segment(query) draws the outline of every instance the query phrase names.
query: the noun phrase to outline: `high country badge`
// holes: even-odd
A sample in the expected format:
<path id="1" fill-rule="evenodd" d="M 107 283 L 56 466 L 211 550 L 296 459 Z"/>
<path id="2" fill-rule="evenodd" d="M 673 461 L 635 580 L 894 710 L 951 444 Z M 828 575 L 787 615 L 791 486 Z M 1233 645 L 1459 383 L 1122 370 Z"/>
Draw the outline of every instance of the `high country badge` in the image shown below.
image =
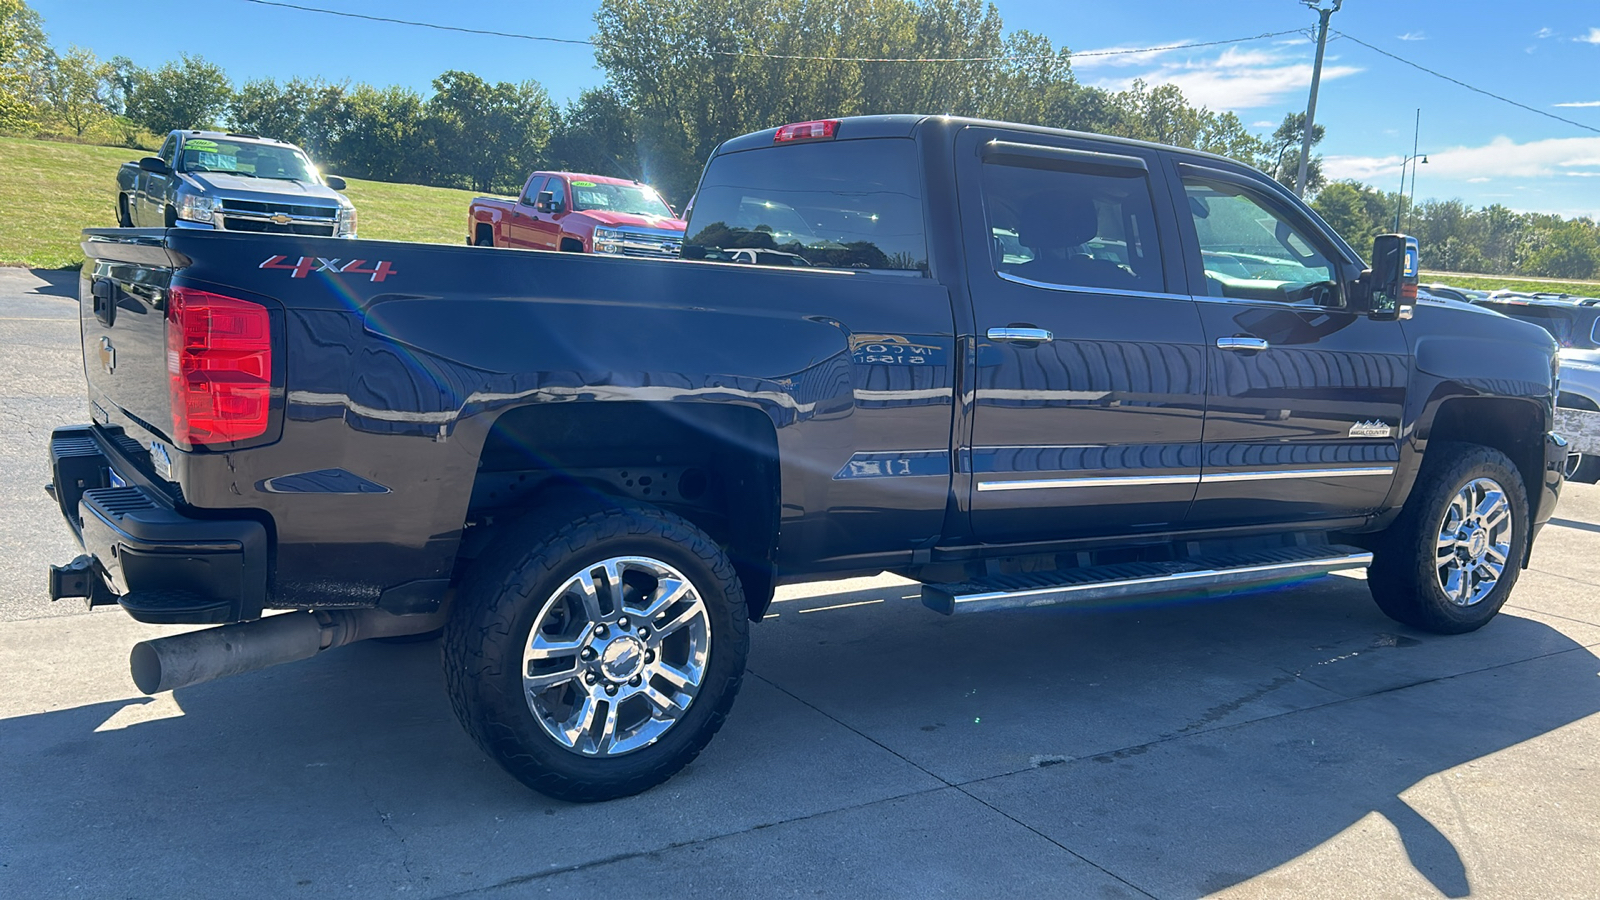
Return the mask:
<path id="1" fill-rule="evenodd" d="M 1382 421 L 1372 420 L 1355 423 L 1350 427 L 1349 436 L 1353 438 L 1387 438 L 1391 436 L 1391 427 Z"/>

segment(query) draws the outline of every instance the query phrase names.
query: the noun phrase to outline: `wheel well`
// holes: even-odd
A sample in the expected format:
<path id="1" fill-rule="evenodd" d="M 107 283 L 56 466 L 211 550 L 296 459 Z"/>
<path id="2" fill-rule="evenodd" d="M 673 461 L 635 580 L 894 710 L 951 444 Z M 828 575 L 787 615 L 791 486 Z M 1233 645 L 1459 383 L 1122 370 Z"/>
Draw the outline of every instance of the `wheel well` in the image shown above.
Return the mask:
<path id="1" fill-rule="evenodd" d="M 1557 403 L 1558 407 L 1595 411 L 1600 411 L 1600 406 L 1590 399 L 1582 395 L 1562 390 L 1558 395 Z"/>
<path id="2" fill-rule="evenodd" d="M 1492 447 L 1504 453 L 1514 462 L 1523 478 L 1530 503 L 1535 503 L 1543 482 L 1545 426 L 1543 411 L 1537 402 L 1505 398 L 1459 398 L 1442 403 L 1427 435 L 1427 441 L 1464 441 Z"/>
<path id="3" fill-rule="evenodd" d="M 492 243 L 494 235 L 493 224 L 485 222 L 480 222 L 476 224 L 474 235 L 474 240 L 480 240 L 487 236 Z"/>
<path id="4" fill-rule="evenodd" d="M 560 252 L 574 252 L 579 253 L 583 252 L 583 243 L 581 239 L 567 237 L 563 237 L 560 242 Z"/>
<path id="5" fill-rule="evenodd" d="M 553 501 L 560 492 L 575 490 L 652 504 L 677 513 L 700 527 L 726 549 L 740 576 L 753 617 L 759 617 L 770 600 L 779 508 L 779 471 L 775 428 L 766 414 L 749 407 L 621 401 L 534 405 L 505 412 L 494 424 L 484 444 L 470 502 L 462 555 L 470 559 L 500 524 Z"/>

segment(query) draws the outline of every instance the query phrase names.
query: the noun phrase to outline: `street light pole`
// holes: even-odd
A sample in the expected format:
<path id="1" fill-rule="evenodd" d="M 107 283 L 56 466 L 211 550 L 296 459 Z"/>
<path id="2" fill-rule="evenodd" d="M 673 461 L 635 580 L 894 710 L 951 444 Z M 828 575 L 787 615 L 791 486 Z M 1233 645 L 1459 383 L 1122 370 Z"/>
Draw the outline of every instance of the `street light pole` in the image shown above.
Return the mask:
<path id="1" fill-rule="evenodd" d="M 1297 196 L 1304 198 L 1315 120 L 1315 114 L 1330 17 L 1342 7 L 1343 0 L 1334 0 L 1331 8 L 1320 8 L 1314 4 L 1314 0 L 1301 0 L 1309 7 L 1317 10 L 1320 16 L 1320 22 L 1317 48 L 1305 122 L 1303 140 L 1297 180 L 1295 185 Z"/>
<path id="2" fill-rule="evenodd" d="M 1419 157 L 1418 151 L 1420 131 L 1420 107 L 1416 111 L 1416 123 L 1414 129 L 1414 141 L 1413 154 L 1403 159 L 1399 192 L 1397 198 L 1397 208 L 1394 227 L 1395 233 L 1400 233 L 1402 221 L 1402 211 L 1406 201 L 1406 163 L 1412 163 L 1412 186 L 1413 194 L 1416 174 L 1416 161 Z"/>

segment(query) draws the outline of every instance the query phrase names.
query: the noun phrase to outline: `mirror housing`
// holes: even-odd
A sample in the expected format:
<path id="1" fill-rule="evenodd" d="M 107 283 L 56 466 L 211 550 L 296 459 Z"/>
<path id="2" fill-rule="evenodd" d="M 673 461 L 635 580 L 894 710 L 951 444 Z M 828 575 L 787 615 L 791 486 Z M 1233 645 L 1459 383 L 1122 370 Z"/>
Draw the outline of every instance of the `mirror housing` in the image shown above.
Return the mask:
<path id="1" fill-rule="evenodd" d="M 1411 318 L 1416 300 L 1419 277 L 1419 245 L 1415 238 L 1398 234 L 1384 234 L 1374 238 L 1371 268 L 1362 276 L 1367 288 L 1367 313 L 1371 319 L 1386 321 Z"/>
<path id="2" fill-rule="evenodd" d="M 339 176 L 327 175 L 323 179 L 326 186 L 336 191 L 345 191 L 347 188 L 347 182 Z"/>
<path id="3" fill-rule="evenodd" d="M 162 160 L 158 157 L 145 157 L 139 160 L 138 165 L 141 170 L 149 173 L 161 175 L 170 174 L 171 170 L 169 166 Z"/>
<path id="4" fill-rule="evenodd" d="M 540 191 L 537 196 L 536 205 L 536 211 L 548 213 L 557 213 L 561 212 L 561 202 L 556 199 L 553 191 Z"/>

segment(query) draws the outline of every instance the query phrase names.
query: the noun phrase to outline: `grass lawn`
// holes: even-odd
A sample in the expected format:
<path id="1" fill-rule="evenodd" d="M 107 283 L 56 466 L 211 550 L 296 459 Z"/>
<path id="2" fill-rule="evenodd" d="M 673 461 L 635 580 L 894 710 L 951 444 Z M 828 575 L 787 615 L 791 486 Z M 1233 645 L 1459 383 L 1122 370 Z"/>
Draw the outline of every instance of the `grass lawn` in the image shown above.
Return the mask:
<path id="1" fill-rule="evenodd" d="M 0 257 L 0 265 L 23 265 L 34 268 L 71 268 L 82 263 L 78 234 L 85 227 L 115 227 L 115 180 L 119 165 L 142 155 L 142 151 L 12 138 L 0 138 Z M 423 186 L 352 180 L 346 193 L 358 209 L 358 231 L 363 238 L 459 244 L 465 241 L 467 208 L 473 192 Z"/>
<path id="2" fill-rule="evenodd" d="M 1533 292 L 1567 293 L 1575 296 L 1600 297 L 1600 282 L 1530 279 L 1514 276 L 1504 276 L 1424 271 L 1420 280 L 1424 285 L 1438 283 L 1466 289 L 1487 291 L 1506 290 Z"/>

